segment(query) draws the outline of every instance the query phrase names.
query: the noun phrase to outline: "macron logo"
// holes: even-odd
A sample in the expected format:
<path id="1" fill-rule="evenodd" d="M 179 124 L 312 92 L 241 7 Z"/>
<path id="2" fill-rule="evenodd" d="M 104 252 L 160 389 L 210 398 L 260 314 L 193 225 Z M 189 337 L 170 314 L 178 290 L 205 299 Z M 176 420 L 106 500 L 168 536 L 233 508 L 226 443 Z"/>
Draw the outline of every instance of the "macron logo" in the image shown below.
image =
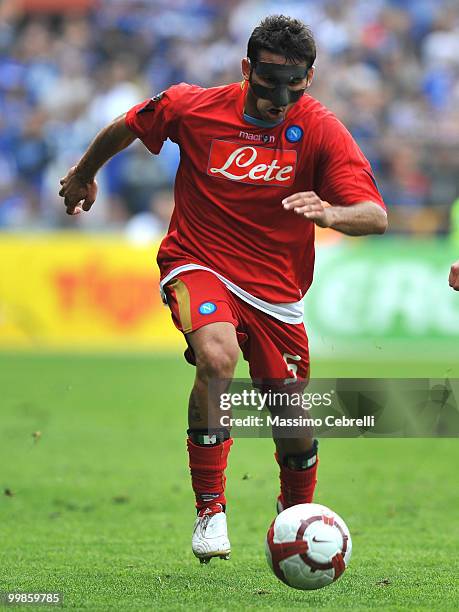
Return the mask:
<path id="1" fill-rule="evenodd" d="M 243 131 L 240 131 L 239 136 L 240 138 L 254 142 L 258 142 L 266 144 L 273 144 L 275 141 L 275 136 L 266 134 L 255 134 Z"/>
<path id="2" fill-rule="evenodd" d="M 273 149 L 256 146 L 240 146 L 236 143 L 218 140 L 213 140 L 207 170 L 208 175 L 248 184 L 283 187 L 290 187 L 294 182 L 297 157 L 296 151 L 291 149 Z"/>

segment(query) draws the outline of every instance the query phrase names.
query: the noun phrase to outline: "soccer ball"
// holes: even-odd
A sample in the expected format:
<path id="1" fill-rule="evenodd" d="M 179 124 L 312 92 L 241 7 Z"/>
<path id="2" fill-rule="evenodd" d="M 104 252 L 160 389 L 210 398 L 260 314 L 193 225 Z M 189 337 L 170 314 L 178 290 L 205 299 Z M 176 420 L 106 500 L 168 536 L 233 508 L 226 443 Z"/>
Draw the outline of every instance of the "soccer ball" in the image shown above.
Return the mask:
<path id="1" fill-rule="evenodd" d="M 268 529 L 265 551 L 268 563 L 275 575 L 284 583 L 294 588 L 305 590 L 319 589 L 337 580 L 343 573 L 350 561 L 352 546 L 350 533 L 342 518 L 326 506 L 311 503 L 292 506 L 279 514 Z"/>

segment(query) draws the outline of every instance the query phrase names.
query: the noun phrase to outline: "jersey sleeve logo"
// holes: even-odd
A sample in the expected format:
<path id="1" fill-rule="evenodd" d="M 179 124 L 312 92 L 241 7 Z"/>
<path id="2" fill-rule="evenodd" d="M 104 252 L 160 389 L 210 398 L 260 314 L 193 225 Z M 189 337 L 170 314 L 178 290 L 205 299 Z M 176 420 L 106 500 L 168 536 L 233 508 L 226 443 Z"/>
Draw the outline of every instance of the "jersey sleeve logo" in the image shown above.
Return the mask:
<path id="1" fill-rule="evenodd" d="M 136 112 L 139 114 L 150 112 L 154 111 L 156 106 L 158 102 L 160 102 L 163 97 L 165 92 L 163 91 L 145 102 Z"/>
<path id="2" fill-rule="evenodd" d="M 294 183 L 297 160 L 297 154 L 295 150 L 285 149 L 274 149 L 252 145 L 242 146 L 238 143 L 213 139 L 210 152 L 207 175 L 247 184 L 282 187 L 290 187 Z"/>

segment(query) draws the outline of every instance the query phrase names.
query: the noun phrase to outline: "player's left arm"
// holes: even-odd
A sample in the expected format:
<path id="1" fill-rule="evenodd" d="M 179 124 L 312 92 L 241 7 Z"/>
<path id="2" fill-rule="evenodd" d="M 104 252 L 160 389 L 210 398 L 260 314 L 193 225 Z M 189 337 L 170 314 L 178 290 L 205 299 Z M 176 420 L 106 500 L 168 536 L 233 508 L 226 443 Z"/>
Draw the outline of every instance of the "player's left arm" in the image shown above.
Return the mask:
<path id="1" fill-rule="evenodd" d="M 290 210 L 312 221 L 320 227 L 333 229 L 348 235 L 357 236 L 372 234 L 383 234 L 386 230 L 388 225 L 386 211 L 378 204 L 371 201 L 366 201 L 346 206 L 334 206 L 323 200 L 313 191 L 292 194 L 281 202 L 285 210 Z"/>
<path id="2" fill-rule="evenodd" d="M 372 234 L 384 234 L 388 225 L 384 202 L 378 188 L 369 162 L 348 130 L 333 114 L 328 113 L 323 118 L 317 131 L 318 141 L 311 151 L 315 159 L 313 190 L 293 194 L 283 200 L 282 205 L 288 210 L 305 217 L 320 227 L 331 228 L 348 235 L 357 236 Z"/>

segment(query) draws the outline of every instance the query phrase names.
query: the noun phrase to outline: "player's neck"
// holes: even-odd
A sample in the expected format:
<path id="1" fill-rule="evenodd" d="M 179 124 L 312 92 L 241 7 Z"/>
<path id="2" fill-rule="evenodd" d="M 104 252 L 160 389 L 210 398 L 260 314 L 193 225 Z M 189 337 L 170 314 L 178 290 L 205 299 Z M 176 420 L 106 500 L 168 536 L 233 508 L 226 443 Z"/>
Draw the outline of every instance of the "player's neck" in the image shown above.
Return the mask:
<path id="1" fill-rule="evenodd" d="M 284 120 L 282 119 L 278 121 L 274 122 L 267 121 L 263 119 L 260 119 L 256 117 L 252 117 L 252 116 L 245 112 L 243 114 L 244 121 L 258 127 L 267 128 L 272 128 L 277 126 L 281 124 Z"/>

